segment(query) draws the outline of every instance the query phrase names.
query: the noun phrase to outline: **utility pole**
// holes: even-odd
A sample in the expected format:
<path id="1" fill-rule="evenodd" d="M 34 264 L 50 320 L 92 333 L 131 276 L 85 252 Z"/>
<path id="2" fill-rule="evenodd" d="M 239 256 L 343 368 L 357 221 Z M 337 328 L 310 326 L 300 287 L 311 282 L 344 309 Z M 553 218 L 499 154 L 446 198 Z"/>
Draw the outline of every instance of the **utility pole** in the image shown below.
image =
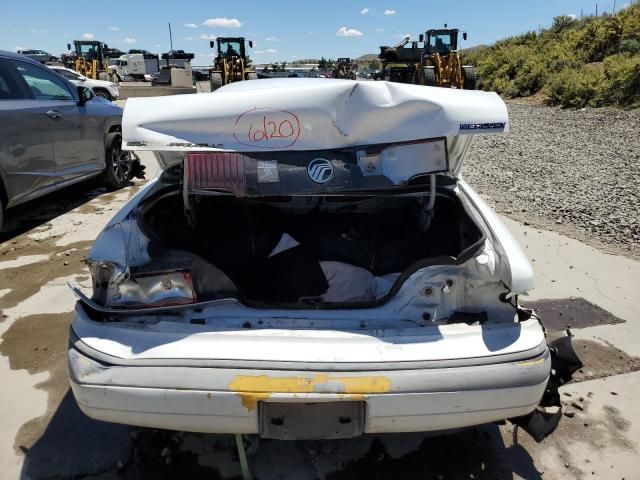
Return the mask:
<path id="1" fill-rule="evenodd" d="M 595 15 L 597 18 L 598 14 L 598 3 L 596 0 L 595 7 Z"/>
<path id="2" fill-rule="evenodd" d="M 616 10 L 616 0 L 614 0 L 613 3 L 613 12 L 611 13 L 615 14 Z"/>
<path id="3" fill-rule="evenodd" d="M 172 36 L 171 25 L 169 21 L 168 25 L 169 29 L 170 41 L 170 58 L 173 59 L 174 51 L 172 41 Z M 169 59 L 167 59 L 167 66 L 169 66 Z"/>

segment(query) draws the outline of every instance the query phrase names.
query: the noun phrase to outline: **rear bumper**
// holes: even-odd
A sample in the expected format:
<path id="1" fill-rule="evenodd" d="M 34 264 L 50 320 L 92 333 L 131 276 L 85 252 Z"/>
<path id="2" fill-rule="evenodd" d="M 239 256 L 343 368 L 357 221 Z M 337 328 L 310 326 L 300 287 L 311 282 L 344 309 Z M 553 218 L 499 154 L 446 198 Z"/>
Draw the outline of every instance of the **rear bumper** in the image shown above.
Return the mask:
<path id="1" fill-rule="evenodd" d="M 481 424 L 527 414 L 536 408 L 545 388 L 551 365 L 549 351 L 545 346 L 533 357 L 489 364 L 436 368 L 372 371 L 318 371 L 217 368 L 184 366 L 145 366 L 109 364 L 97 361 L 73 346 L 68 352 L 72 391 L 82 411 L 92 418 L 117 423 L 198 432 L 221 433 L 260 433 L 258 409 L 259 402 L 295 402 L 300 403 L 350 401 L 365 402 L 363 433 L 381 433 L 444 430 Z"/>

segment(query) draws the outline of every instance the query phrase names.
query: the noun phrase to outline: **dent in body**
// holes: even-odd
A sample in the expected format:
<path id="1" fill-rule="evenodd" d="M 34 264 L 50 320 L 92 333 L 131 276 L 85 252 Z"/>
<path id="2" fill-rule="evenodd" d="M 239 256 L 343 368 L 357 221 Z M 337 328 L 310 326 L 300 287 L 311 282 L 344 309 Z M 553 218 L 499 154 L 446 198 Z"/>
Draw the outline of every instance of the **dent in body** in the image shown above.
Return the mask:
<path id="1" fill-rule="evenodd" d="M 147 251 L 149 240 L 138 227 L 134 210 L 147 193 L 152 189 L 158 179 L 152 179 L 128 201 L 108 223 L 97 237 L 87 256 L 87 262 L 93 278 L 95 288 L 97 282 L 102 290 L 102 296 L 109 297 L 117 292 L 118 285 L 129 278 L 129 267 L 143 265 L 151 260 Z M 100 298 L 101 304 L 106 298 Z"/>

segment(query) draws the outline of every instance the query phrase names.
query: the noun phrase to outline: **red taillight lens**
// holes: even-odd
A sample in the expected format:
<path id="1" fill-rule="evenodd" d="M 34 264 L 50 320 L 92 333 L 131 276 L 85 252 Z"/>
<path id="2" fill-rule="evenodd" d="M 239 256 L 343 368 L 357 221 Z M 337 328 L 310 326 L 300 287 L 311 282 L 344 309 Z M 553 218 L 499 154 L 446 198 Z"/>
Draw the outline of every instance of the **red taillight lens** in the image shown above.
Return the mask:
<path id="1" fill-rule="evenodd" d="M 203 153 L 190 153 L 186 155 L 185 162 L 186 171 L 185 175 L 189 190 L 200 189 L 216 189 L 225 190 L 236 195 L 246 195 L 247 189 L 245 170 L 245 156 L 237 153 L 217 152 L 205 152 Z"/>

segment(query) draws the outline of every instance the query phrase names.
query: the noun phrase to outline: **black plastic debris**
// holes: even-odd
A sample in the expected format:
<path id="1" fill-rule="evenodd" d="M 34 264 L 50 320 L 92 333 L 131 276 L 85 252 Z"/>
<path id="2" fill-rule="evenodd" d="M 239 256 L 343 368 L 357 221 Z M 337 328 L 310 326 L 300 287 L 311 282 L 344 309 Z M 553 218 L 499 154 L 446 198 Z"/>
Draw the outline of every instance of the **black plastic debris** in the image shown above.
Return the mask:
<path id="1" fill-rule="evenodd" d="M 559 387 L 571 380 L 573 373 L 584 366 L 573 348 L 571 337 L 567 336 L 553 341 L 549 345 L 551 357 L 551 373 L 545 391 L 537 408 L 531 413 L 527 415 L 510 419 L 513 424 L 523 429 L 537 442 L 541 441 L 555 430 L 562 416 L 562 408 L 559 391 Z"/>
<path id="2" fill-rule="evenodd" d="M 139 159 L 140 158 L 135 157 L 132 161 L 131 163 L 131 167 L 130 178 L 146 179 L 145 178 L 145 172 L 146 166 L 142 165 Z"/>

